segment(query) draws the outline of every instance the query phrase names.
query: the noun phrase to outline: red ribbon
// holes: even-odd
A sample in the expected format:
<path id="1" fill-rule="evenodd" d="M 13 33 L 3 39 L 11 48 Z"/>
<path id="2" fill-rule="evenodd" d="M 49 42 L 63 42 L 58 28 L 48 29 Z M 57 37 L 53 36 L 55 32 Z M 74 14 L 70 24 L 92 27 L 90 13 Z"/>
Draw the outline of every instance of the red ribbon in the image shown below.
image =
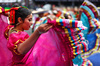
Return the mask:
<path id="1" fill-rule="evenodd" d="M 10 24 L 14 24 L 15 22 L 15 10 L 19 10 L 18 9 L 17 7 L 14 7 L 10 9 L 10 14 L 9 21 L 10 19 Z"/>

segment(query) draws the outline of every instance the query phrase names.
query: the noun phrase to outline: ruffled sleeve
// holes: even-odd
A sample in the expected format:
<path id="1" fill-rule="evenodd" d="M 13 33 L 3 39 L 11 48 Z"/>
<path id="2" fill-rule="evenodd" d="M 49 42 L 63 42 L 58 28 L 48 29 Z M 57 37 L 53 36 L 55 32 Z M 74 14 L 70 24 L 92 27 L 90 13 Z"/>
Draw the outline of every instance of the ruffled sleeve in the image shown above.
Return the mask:
<path id="1" fill-rule="evenodd" d="M 14 53 L 18 55 L 20 55 L 20 54 L 17 50 L 17 48 L 18 44 L 22 43 L 30 36 L 25 32 L 17 32 L 10 34 L 10 35 L 8 39 L 8 44 L 7 45 L 8 49 L 9 49 Z"/>

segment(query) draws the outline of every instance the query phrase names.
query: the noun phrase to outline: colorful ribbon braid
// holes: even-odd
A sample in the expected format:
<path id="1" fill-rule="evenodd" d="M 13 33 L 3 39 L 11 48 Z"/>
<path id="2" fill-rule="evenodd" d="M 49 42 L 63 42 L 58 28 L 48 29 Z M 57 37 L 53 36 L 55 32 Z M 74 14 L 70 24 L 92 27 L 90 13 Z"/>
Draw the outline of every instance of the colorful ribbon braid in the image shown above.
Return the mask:
<path id="1" fill-rule="evenodd" d="M 18 10 L 20 8 L 24 8 L 28 9 L 28 8 L 24 6 L 15 7 L 9 8 L 11 7 L 5 7 L 5 9 L 0 6 L 0 13 L 6 12 L 4 13 L 6 13 L 10 12 L 9 16 L 10 24 L 14 24 L 15 22 L 15 10 Z"/>
<path id="2" fill-rule="evenodd" d="M 18 9 L 17 7 L 14 7 L 10 9 L 10 17 L 9 15 L 10 24 L 14 24 L 15 22 L 15 10 L 19 10 Z"/>
<path id="3" fill-rule="evenodd" d="M 15 22 L 15 10 L 18 10 L 20 8 L 24 8 L 28 9 L 28 8 L 24 6 L 20 6 L 18 7 L 13 7 L 8 11 L 10 11 L 10 15 L 9 19 L 10 17 L 9 21 L 10 19 L 10 24 L 14 24 Z"/>

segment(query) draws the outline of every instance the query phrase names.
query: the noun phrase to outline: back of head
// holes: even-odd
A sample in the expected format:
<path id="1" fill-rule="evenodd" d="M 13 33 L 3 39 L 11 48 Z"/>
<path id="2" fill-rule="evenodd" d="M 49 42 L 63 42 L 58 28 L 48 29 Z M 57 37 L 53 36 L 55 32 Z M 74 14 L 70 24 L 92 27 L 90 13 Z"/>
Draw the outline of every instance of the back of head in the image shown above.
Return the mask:
<path id="1" fill-rule="evenodd" d="M 12 5 L 12 7 L 19 7 L 19 4 L 18 3 L 14 3 L 16 4 Z"/>
<path id="2" fill-rule="evenodd" d="M 29 9 L 23 8 L 22 7 L 20 8 L 19 9 L 15 11 L 15 18 L 18 19 L 16 18 L 20 17 L 24 20 L 27 16 L 31 14 L 31 11 Z M 15 21 L 16 21 L 16 20 L 15 19 Z"/>
<path id="3" fill-rule="evenodd" d="M 11 25 L 14 25 L 16 27 L 17 22 L 18 24 L 18 19 L 20 16 L 23 21 L 24 21 L 25 18 L 32 13 L 28 8 L 20 7 L 16 10 L 15 9 L 15 14 L 10 14 L 12 17 L 12 15 L 16 17 L 10 18 L 10 20 L 13 20 L 13 18 L 15 22 L 11 22 Z M 12 8 L 16 8 L 18 7 L 14 7 Z"/>

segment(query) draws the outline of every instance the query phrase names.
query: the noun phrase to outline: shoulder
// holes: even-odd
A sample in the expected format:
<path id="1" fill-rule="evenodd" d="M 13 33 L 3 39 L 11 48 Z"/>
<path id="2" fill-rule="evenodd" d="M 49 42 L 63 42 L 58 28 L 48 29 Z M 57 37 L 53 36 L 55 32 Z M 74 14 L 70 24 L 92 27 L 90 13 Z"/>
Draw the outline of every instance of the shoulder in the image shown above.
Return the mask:
<path id="1" fill-rule="evenodd" d="M 20 32 L 12 32 L 9 36 L 7 45 L 8 49 L 12 50 L 13 51 L 18 54 L 18 52 L 16 51 L 18 44 L 23 43 L 27 38 L 28 40 L 29 36 L 26 32 L 22 31 L 18 31 Z"/>
<path id="2" fill-rule="evenodd" d="M 27 39 L 29 36 L 26 32 L 22 31 L 16 31 L 12 32 L 9 36 L 9 39 L 15 38 L 18 39 Z"/>

